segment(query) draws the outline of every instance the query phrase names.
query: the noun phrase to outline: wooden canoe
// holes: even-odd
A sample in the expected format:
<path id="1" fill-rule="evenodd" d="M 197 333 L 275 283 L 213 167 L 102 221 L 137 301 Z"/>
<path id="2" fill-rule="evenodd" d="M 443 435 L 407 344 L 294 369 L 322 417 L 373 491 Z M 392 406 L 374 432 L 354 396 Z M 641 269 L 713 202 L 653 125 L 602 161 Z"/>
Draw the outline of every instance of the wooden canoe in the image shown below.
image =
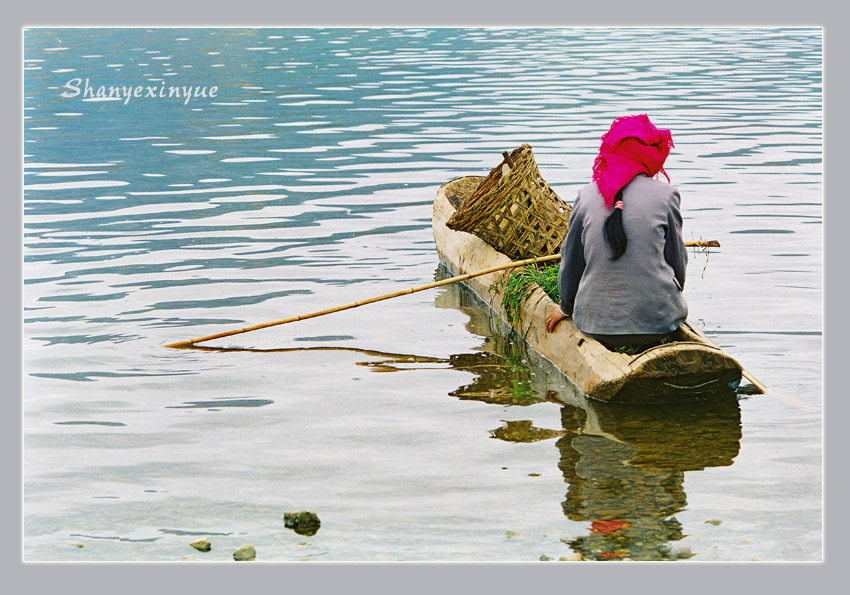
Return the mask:
<path id="1" fill-rule="evenodd" d="M 582 334 L 571 319 L 563 320 L 552 334 L 545 331 L 545 316 L 557 305 L 537 286 L 523 304 L 519 317 L 510 326 L 531 348 L 553 364 L 585 396 L 602 401 L 650 403 L 698 399 L 733 391 L 741 381 L 742 369 L 738 362 L 695 330 L 687 323 L 678 330 L 674 342 L 652 347 L 636 355 L 629 355 L 611 351 L 597 341 Z M 475 235 L 449 229 L 445 224 L 456 208 L 475 188 L 482 178 L 477 176 L 465 176 L 445 183 L 438 190 L 433 209 L 433 231 L 440 259 L 453 275 L 461 275 L 512 262 L 509 258 Z M 502 293 L 499 282 L 511 275 L 507 270 L 471 278 L 463 282 L 506 324 L 510 324 L 501 303 Z"/>

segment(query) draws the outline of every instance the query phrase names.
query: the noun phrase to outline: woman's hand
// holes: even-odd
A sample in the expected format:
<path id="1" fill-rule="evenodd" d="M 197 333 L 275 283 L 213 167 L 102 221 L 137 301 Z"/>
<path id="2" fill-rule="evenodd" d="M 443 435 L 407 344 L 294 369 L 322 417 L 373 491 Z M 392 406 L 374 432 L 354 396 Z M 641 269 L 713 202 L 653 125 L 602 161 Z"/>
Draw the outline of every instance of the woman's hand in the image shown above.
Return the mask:
<path id="1" fill-rule="evenodd" d="M 563 313 L 559 307 L 557 307 L 546 316 L 546 326 L 547 332 L 553 332 L 558 323 L 565 319 L 569 317 Z"/>

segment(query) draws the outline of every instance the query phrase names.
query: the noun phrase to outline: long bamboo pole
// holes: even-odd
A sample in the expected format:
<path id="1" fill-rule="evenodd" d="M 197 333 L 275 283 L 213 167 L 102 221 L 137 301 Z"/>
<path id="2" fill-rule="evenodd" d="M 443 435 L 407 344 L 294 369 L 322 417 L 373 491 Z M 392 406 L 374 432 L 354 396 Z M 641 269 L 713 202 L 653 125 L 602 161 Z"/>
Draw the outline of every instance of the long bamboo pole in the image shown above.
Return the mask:
<path id="1" fill-rule="evenodd" d="M 469 279 L 475 277 L 530 264 L 560 260 L 560 254 L 525 259 L 450 278 L 420 286 L 406 289 L 307 314 L 300 315 L 247 327 L 223 332 L 194 339 L 167 344 L 163 347 L 174 348 L 183 348 L 192 346 L 199 343 L 225 337 L 321 316 L 397 297 L 435 288 Z M 687 247 L 720 247 L 719 242 L 715 240 L 701 241 L 684 242 Z"/>
<path id="2" fill-rule="evenodd" d="M 560 258 L 560 254 L 527 259 L 489 268 L 483 270 L 454 277 L 435 282 L 382 295 L 319 311 L 229 331 L 190 340 L 168 344 L 163 347 L 177 348 L 187 347 L 198 343 L 233 335 L 312 318 L 369 304 L 438 287 L 503 270 L 535 263 L 552 261 Z"/>

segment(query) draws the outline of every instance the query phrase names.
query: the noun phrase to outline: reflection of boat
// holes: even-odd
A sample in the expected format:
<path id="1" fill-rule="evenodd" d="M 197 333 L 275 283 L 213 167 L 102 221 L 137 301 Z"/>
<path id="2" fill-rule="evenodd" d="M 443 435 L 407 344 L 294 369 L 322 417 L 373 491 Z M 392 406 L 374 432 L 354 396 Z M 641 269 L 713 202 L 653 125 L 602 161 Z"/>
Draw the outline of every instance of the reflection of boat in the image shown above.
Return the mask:
<path id="1" fill-rule="evenodd" d="M 634 356 L 615 352 L 581 333 L 570 319 L 563 321 L 554 333 L 545 332 L 545 316 L 556 305 L 538 286 L 525 302 L 513 327 L 533 349 L 550 361 L 587 396 L 604 401 L 645 402 L 669 402 L 709 395 L 735 388 L 741 380 L 742 370 L 737 361 L 685 325 L 679 329 L 675 342 L 652 347 Z M 440 187 L 434 202 L 433 230 L 440 259 L 455 276 L 509 263 L 510 259 L 476 236 L 468 233 L 450 230 L 445 222 L 475 187 L 476 177 L 464 177 L 448 182 Z M 465 283 L 476 295 L 506 321 L 507 317 L 501 304 L 502 292 L 498 282 L 507 278 L 509 271 L 502 271 L 468 279 Z"/>

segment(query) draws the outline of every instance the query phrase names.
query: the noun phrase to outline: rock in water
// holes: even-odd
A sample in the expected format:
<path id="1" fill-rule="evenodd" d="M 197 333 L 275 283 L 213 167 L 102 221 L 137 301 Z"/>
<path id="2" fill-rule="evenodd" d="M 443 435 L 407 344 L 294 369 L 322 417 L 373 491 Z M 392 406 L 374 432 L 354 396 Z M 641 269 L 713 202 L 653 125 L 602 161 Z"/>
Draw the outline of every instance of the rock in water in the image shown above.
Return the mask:
<path id="1" fill-rule="evenodd" d="M 286 528 L 293 529 L 297 534 L 311 536 L 319 530 L 321 522 L 315 512 L 309 511 L 299 511 L 297 512 L 286 512 L 284 515 L 284 524 Z"/>
<path id="2" fill-rule="evenodd" d="M 202 552 L 209 552 L 211 549 L 211 543 L 207 540 L 201 540 L 188 544 L 195 549 Z"/>
<path id="3" fill-rule="evenodd" d="M 253 545 L 246 545 L 234 552 L 233 556 L 234 560 L 239 561 L 251 561 L 255 560 L 256 556 L 256 551 Z"/>

